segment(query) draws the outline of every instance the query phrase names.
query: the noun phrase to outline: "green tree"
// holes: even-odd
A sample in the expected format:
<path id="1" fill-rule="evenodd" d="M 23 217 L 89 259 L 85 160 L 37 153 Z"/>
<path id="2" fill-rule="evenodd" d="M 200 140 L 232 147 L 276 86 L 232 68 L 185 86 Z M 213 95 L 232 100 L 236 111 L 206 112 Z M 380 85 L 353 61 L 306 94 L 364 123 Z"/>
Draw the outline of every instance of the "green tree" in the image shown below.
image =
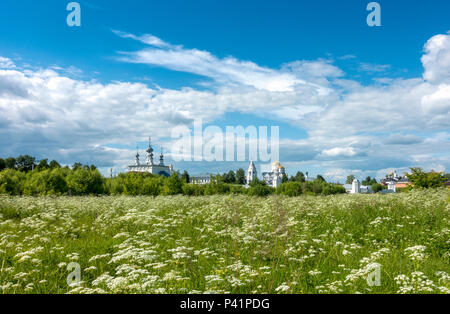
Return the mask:
<path id="1" fill-rule="evenodd" d="M 57 161 L 53 160 L 49 163 L 49 166 L 51 169 L 60 168 L 62 167 L 60 165 Z"/>
<path id="2" fill-rule="evenodd" d="M 78 170 L 78 169 L 83 167 L 83 165 L 81 163 L 77 162 L 73 164 L 72 169 L 72 170 L 76 171 L 74 170 Z"/>
<path id="3" fill-rule="evenodd" d="M 317 180 L 322 182 L 326 182 L 325 178 L 321 175 L 317 175 L 316 181 Z"/>
<path id="4" fill-rule="evenodd" d="M 25 172 L 30 171 L 35 167 L 35 158 L 31 156 L 27 155 L 20 155 L 16 160 L 16 166 L 18 170 L 23 171 Z"/>
<path id="5" fill-rule="evenodd" d="M 230 192 L 230 184 L 227 184 L 222 181 L 222 182 L 216 181 L 218 180 L 214 180 L 209 184 L 205 185 L 205 195 L 227 194 Z"/>
<path id="6" fill-rule="evenodd" d="M 277 189 L 277 194 L 279 194 L 293 197 L 301 195 L 303 187 L 302 188 L 302 183 L 298 182 L 288 182 L 280 185 Z"/>
<path id="7" fill-rule="evenodd" d="M 66 175 L 62 169 L 44 169 L 46 170 L 30 172 L 27 176 L 27 179 L 24 188 L 24 194 L 29 195 L 45 195 L 58 194 L 60 195 L 67 192 L 67 186 L 65 177 Z"/>
<path id="8" fill-rule="evenodd" d="M 16 169 L 16 159 L 12 157 L 10 157 L 5 159 L 5 165 L 7 169 Z"/>
<path id="9" fill-rule="evenodd" d="M 331 194 L 345 194 L 346 192 L 346 191 L 345 187 L 339 184 L 332 184 L 332 191 L 333 193 Z"/>
<path id="10" fill-rule="evenodd" d="M 282 178 L 282 183 L 286 183 L 290 180 L 289 179 L 286 173 L 283 173 Z"/>
<path id="11" fill-rule="evenodd" d="M 187 171 L 185 170 L 182 175 L 181 178 L 182 182 L 185 183 L 189 183 L 190 181 L 190 177 Z"/>
<path id="12" fill-rule="evenodd" d="M 230 170 L 227 174 L 224 174 L 225 183 L 235 183 L 236 181 L 236 176 L 234 172 L 235 171 Z"/>
<path id="13" fill-rule="evenodd" d="M 301 183 L 305 182 L 305 176 L 303 172 L 300 171 L 296 173 L 295 179 L 296 181 Z"/>
<path id="14" fill-rule="evenodd" d="M 226 177 L 226 175 L 217 174 L 215 175 L 211 175 L 211 181 L 219 184 L 224 183 L 225 183 Z"/>
<path id="15" fill-rule="evenodd" d="M 384 189 L 386 188 L 384 187 L 380 184 L 379 183 L 375 183 L 371 185 L 372 189 L 373 192 L 376 193 L 377 193 L 383 190 Z"/>
<path id="16" fill-rule="evenodd" d="M 105 184 L 105 192 L 108 194 L 114 195 L 118 195 L 125 194 L 124 191 L 124 182 L 126 174 L 121 173 L 117 176 L 113 178 L 110 178 L 106 179 Z"/>
<path id="17" fill-rule="evenodd" d="M 265 181 L 255 178 L 249 185 L 251 186 L 250 187 L 247 191 L 248 194 L 254 196 L 262 196 L 260 197 L 266 196 L 270 194 L 274 191 L 274 189 L 268 186 Z"/>
<path id="18" fill-rule="evenodd" d="M 160 176 L 146 176 L 148 177 L 144 177 L 141 192 L 141 194 L 146 195 L 156 196 L 160 194 L 165 181 L 168 180 L 164 177 Z"/>
<path id="19" fill-rule="evenodd" d="M 377 183 L 377 181 L 374 177 L 373 179 L 369 176 L 367 177 L 366 178 L 366 179 L 361 182 L 362 185 L 367 186 L 372 186 L 372 185 Z"/>
<path id="20" fill-rule="evenodd" d="M 352 184 L 355 178 L 355 176 L 353 175 L 348 175 L 346 180 L 346 184 Z"/>
<path id="21" fill-rule="evenodd" d="M 26 175 L 22 172 L 12 169 L 6 169 L 0 173 L 0 194 L 19 195 L 23 194 L 23 187 L 26 179 Z"/>
<path id="22" fill-rule="evenodd" d="M 124 194 L 127 195 L 132 195 L 136 196 L 141 194 L 141 190 L 143 183 L 143 176 L 137 173 L 128 173 L 125 177 L 123 182 L 124 190 Z"/>
<path id="23" fill-rule="evenodd" d="M 103 181 L 104 179 L 97 169 L 92 171 L 83 167 L 71 171 L 67 177 L 67 184 L 68 188 L 72 193 L 76 195 L 97 194 L 102 194 L 103 190 Z"/>
<path id="24" fill-rule="evenodd" d="M 443 174 L 433 171 L 426 173 L 420 168 L 411 168 L 411 174 L 406 175 L 414 186 L 414 188 L 433 188 L 442 187 L 446 180 Z"/>
<path id="25" fill-rule="evenodd" d="M 0 158 L 0 171 L 4 170 L 6 167 L 6 163 L 4 159 Z"/>
<path id="26" fill-rule="evenodd" d="M 166 181 L 166 184 L 163 188 L 163 194 L 166 195 L 173 195 L 182 194 L 183 190 L 182 191 L 183 183 L 178 172 L 174 172 Z"/>
<path id="27" fill-rule="evenodd" d="M 246 177 L 244 169 L 241 168 L 236 171 L 236 183 L 242 185 L 244 185 L 246 182 Z"/>
<path id="28" fill-rule="evenodd" d="M 48 159 L 43 159 L 38 163 L 37 168 L 40 172 L 41 171 L 49 168 L 48 161 Z"/>
<path id="29" fill-rule="evenodd" d="M 253 185 L 255 186 L 251 186 L 249 190 L 248 188 L 248 194 L 254 196 L 258 196 L 262 197 L 267 196 L 273 192 L 273 189 L 270 187 L 266 185 Z"/>

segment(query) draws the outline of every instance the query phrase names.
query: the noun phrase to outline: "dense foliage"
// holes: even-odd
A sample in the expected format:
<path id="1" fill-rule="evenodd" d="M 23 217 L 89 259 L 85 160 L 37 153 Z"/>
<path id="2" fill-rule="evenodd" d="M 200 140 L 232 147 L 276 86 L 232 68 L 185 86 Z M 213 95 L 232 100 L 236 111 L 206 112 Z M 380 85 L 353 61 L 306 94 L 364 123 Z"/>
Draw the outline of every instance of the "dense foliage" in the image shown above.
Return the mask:
<path id="1" fill-rule="evenodd" d="M 265 196 L 276 193 L 289 196 L 296 196 L 304 194 L 328 195 L 332 194 L 345 193 L 345 189 L 339 185 L 327 183 L 323 178 L 319 178 L 312 182 L 286 180 L 277 189 L 267 186 L 264 181 L 254 180 L 247 189 L 240 183 L 245 181 L 242 168 L 235 174 L 232 170 L 226 174 L 213 176 L 210 184 L 202 185 L 188 183 L 190 177 L 186 170 L 182 175 L 175 173 L 168 178 L 144 173 L 123 173 L 111 178 L 104 178 L 94 166 L 84 166 L 78 162 L 71 167 L 62 167 L 58 164 L 51 167 L 46 161 L 34 166 L 21 169 L 6 169 L 0 172 L 0 194 L 33 196 L 48 195 L 129 195 L 133 196 L 142 195 L 156 196 L 161 195 L 174 195 L 181 194 L 192 196 L 223 194 L 248 194 L 254 196 Z"/>
<path id="2" fill-rule="evenodd" d="M 442 173 L 437 172 L 433 171 L 426 173 L 420 168 L 411 168 L 411 174 L 408 174 L 408 178 L 413 184 L 415 188 L 433 188 L 442 187 L 444 183 L 448 180 L 446 176 Z"/>
<path id="3" fill-rule="evenodd" d="M 243 169 L 213 176 L 210 184 L 202 185 L 190 184 L 190 176 L 186 170 L 181 174 L 175 173 L 169 178 L 147 174 L 123 173 L 111 178 L 104 178 L 94 165 L 83 165 L 77 162 L 70 168 L 66 166 L 62 167 L 57 161 L 44 159 L 37 162 L 35 158 L 28 155 L 24 155 L 14 158 L 0 159 L 0 194 L 37 196 L 42 195 L 142 195 L 154 196 L 163 195 L 176 195 L 180 194 L 192 196 L 223 194 L 247 194 L 253 196 L 267 196 L 273 194 L 278 194 L 292 197 L 302 195 L 329 195 L 345 193 L 345 188 L 339 184 L 328 183 L 323 176 L 318 175 L 314 181 L 306 180 L 306 175 L 299 171 L 294 177 L 283 176 L 281 185 L 276 189 L 266 185 L 264 181 L 254 180 L 247 189 L 243 186 L 246 182 L 245 173 Z M 419 168 L 411 168 L 412 173 L 407 175 L 414 185 L 403 190 L 407 191 L 413 188 L 433 188 L 442 187 L 447 178 L 441 173 L 432 172 L 426 173 Z M 361 183 L 372 186 L 372 190 L 376 193 L 386 188 L 373 179 L 368 177 Z M 347 182 L 351 182 L 355 177 L 352 175 L 347 177 Z"/>

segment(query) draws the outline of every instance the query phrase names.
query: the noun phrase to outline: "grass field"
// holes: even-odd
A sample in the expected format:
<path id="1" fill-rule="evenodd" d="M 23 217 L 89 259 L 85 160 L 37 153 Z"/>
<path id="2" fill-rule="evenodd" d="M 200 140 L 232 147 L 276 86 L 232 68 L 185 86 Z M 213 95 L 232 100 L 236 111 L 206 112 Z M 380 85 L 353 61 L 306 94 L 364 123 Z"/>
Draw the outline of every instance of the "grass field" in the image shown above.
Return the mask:
<path id="1" fill-rule="evenodd" d="M 37 198 L 0 196 L 0 293 L 353 293 L 450 293 L 450 208 L 445 189 L 387 195 L 343 195 L 323 197 L 306 196 L 295 198 L 278 197 L 260 198 L 246 196 L 176 197 L 45 197 Z M 69 267 L 73 261 L 81 266 L 81 283 L 77 286 L 68 286 L 67 278 L 74 269 Z M 368 274 L 374 274 L 375 269 L 380 269 L 379 286 L 367 283 Z"/>

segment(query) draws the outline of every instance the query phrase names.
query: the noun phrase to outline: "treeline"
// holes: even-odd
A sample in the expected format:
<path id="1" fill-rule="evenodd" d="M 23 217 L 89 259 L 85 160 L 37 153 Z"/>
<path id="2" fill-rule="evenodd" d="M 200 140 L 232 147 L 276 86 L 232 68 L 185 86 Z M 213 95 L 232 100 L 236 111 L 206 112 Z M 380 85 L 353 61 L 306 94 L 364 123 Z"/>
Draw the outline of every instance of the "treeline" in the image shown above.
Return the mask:
<path id="1" fill-rule="evenodd" d="M 283 183 L 276 189 L 269 186 L 263 181 L 257 179 L 252 182 L 248 188 L 244 187 L 245 181 L 245 170 L 239 169 L 235 174 L 232 170 L 226 174 L 211 176 L 211 183 L 203 185 L 189 183 L 190 177 L 186 170 L 183 174 L 175 173 L 168 178 L 146 173 L 123 173 L 111 178 L 106 178 L 92 165 L 83 165 L 77 162 L 71 167 L 66 166 L 62 167 L 58 162 L 45 159 L 38 162 L 31 156 L 20 156 L 16 158 L 0 159 L 0 194 L 37 196 L 42 195 L 149 195 L 153 196 L 162 195 L 174 195 L 181 194 L 191 196 L 196 196 L 222 194 L 245 194 L 257 196 L 266 196 L 272 194 L 278 194 L 290 196 L 298 196 L 303 194 L 316 195 L 325 195 L 345 193 L 345 188 L 337 184 L 327 183 L 320 175 L 316 180 L 306 182 L 303 174 L 299 172 L 296 176 L 289 179 L 283 177 Z"/>
<path id="2" fill-rule="evenodd" d="M 6 169 L 0 172 L 0 194 L 37 196 L 42 195 L 147 195 L 155 196 L 160 195 L 174 195 L 181 194 L 191 196 L 197 196 L 221 194 L 245 194 L 257 196 L 266 196 L 272 194 L 278 194 L 290 196 L 298 196 L 303 194 L 316 195 L 325 195 L 345 193 L 345 189 L 342 185 L 333 184 L 318 180 L 310 182 L 285 182 L 276 189 L 269 186 L 263 181 L 254 180 L 248 189 L 242 185 L 227 183 L 213 177 L 211 183 L 202 185 L 189 183 L 179 174 L 175 173 L 168 178 L 144 173 L 124 173 L 112 178 L 105 178 L 95 167 L 83 166 L 77 168 L 61 167 L 42 169 L 36 169 L 26 172 L 13 169 Z"/>
<path id="3" fill-rule="evenodd" d="M 194 196 L 221 194 L 246 194 L 258 196 L 266 196 L 272 194 L 277 194 L 290 196 L 309 195 L 327 195 L 345 193 L 345 189 L 342 185 L 329 183 L 319 174 L 314 181 L 306 181 L 306 177 L 301 171 L 290 177 L 283 175 L 282 184 L 276 189 L 257 179 L 251 182 L 249 187 L 242 186 L 246 183 L 245 171 L 241 169 L 222 174 L 211 176 L 211 183 L 202 185 L 190 183 L 190 176 L 185 170 L 183 174 L 175 173 L 169 177 L 157 176 L 146 173 L 124 173 L 112 178 L 106 178 L 92 165 L 84 165 L 76 163 L 70 167 L 66 166 L 62 167 L 57 161 L 45 159 L 36 162 L 35 158 L 28 155 L 24 155 L 14 158 L 0 159 L 0 194 L 19 195 L 144 195 L 175 195 L 180 194 Z M 416 188 L 434 188 L 443 186 L 450 176 L 432 171 L 426 174 L 421 168 L 412 168 L 408 177 L 413 184 L 405 190 Z M 363 181 L 363 185 L 371 185 L 375 193 L 384 189 L 376 180 L 368 177 Z M 349 176 L 347 182 L 353 181 L 354 177 Z"/>
<path id="4" fill-rule="evenodd" d="M 25 172 L 13 169 L 6 169 L 0 172 L 0 194 L 19 195 L 78 195 L 103 194 L 106 192 L 104 188 L 105 180 L 98 170 L 93 167 L 82 166 L 77 168 L 59 167 L 44 169 L 36 169 Z"/>
<path id="5" fill-rule="evenodd" d="M 66 166 L 62 167 L 57 161 L 53 160 L 49 162 L 47 158 L 37 162 L 34 157 L 27 155 L 22 155 L 16 158 L 12 157 L 4 159 L 0 159 L 0 193 L 12 195 L 78 195 L 101 194 L 105 193 L 104 184 L 106 183 L 104 178 L 94 165 L 83 165 L 80 163 L 76 163 L 70 167 Z"/>
<path id="6" fill-rule="evenodd" d="M 231 170 L 227 173 L 219 174 L 213 177 L 220 182 L 235 184 L 246 184 L 246 173 L 244 169 L 240 168 L 235 172 Z M 299 170 L 296 175 L 290 177 L 286 174 L 283 174 L 281 181 L 282 183 L 293 182 L 306 183 L 306 177 L 304 173 Z M 317 175 L 316 180 L 323 182 L 326 181 L 322 175 Z M 186 171 L 185 173 L 182 175 L 186 175 Z"/>

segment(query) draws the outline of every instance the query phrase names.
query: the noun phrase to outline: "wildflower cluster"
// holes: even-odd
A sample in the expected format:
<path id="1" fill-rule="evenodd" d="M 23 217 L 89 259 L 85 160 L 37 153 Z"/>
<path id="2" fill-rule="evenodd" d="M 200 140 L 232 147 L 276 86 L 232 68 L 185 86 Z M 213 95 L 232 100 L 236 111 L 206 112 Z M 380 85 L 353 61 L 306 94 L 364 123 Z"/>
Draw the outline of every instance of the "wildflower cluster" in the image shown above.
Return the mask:
<path id="1" fill-rule="evenodd" d="M 393 195 L 350 195 L 285 197 L 276 194 L 263 199 L 246 195 L 218 195 L 197 197 L 169 196 L 37 197 L 20 197 L 0 196 L 0 293 L 155 293 L 355 293 L 449 293 L 450 254 L 449 250 L 450 208 L 443 190 L 418 191 Z M 65 279 L 69 276 L 68 266 L 76 262 L 81 268 L 81 283 L 69 287 Z M 379 271 L 380 285 L 370 286 L 367 279 L 375 269 Z"/>

